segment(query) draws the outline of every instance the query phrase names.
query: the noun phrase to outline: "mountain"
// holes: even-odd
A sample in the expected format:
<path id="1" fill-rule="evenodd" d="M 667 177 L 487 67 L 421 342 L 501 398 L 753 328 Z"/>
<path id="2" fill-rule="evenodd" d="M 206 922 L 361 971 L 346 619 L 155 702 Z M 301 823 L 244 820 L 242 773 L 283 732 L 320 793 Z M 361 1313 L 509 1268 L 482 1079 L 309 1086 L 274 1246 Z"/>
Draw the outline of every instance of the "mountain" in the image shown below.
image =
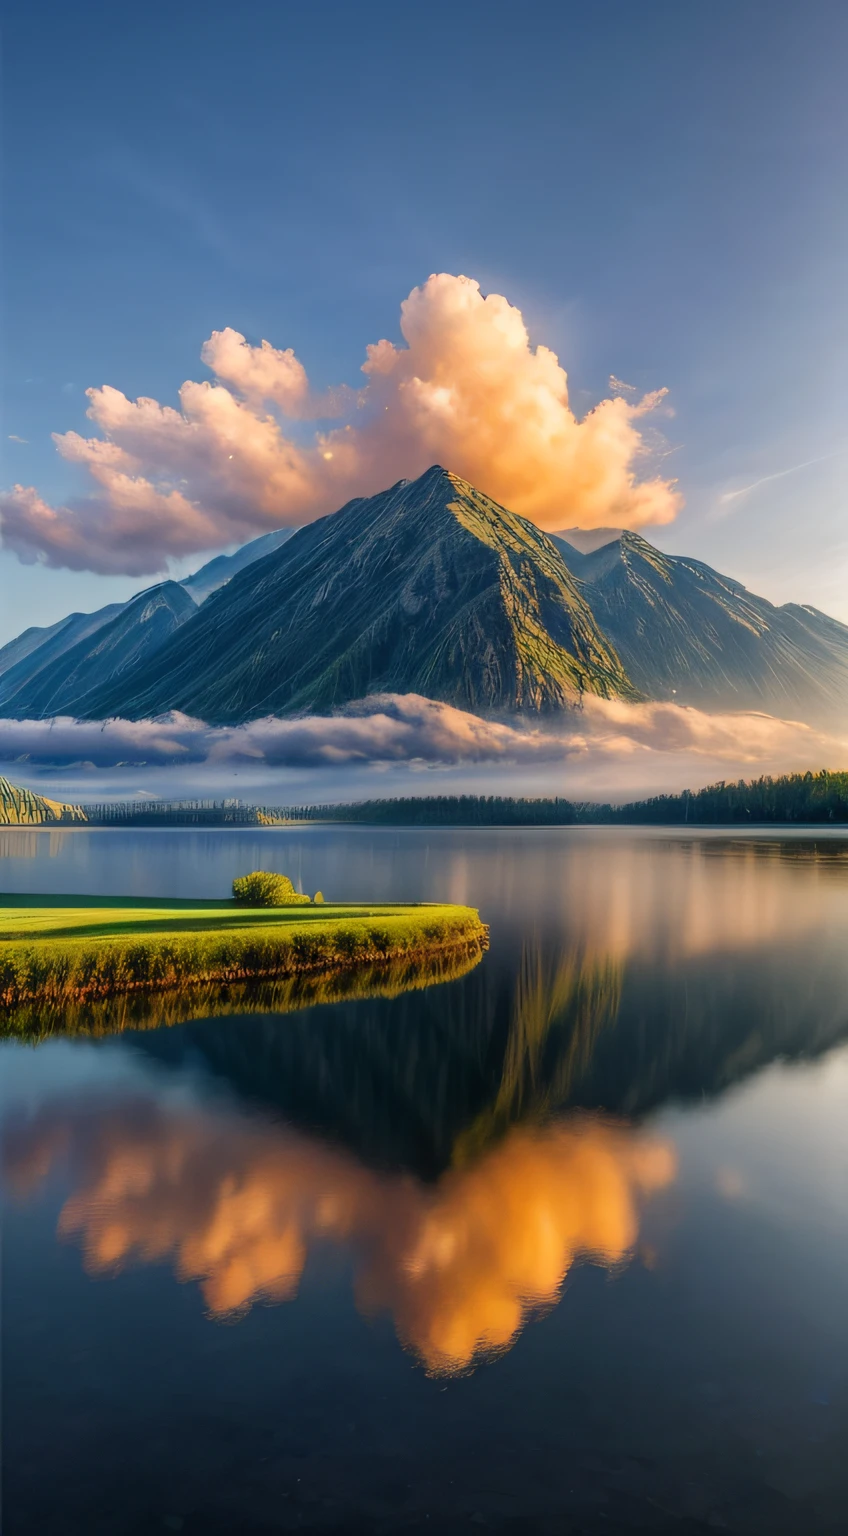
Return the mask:
<path id="1" fill-rule="evenodd" d="M 616 650 L 633 683 L 646 697 L 715 710 L 757 710 L 828 726 L 848 717 L 848 627 L 813 608 L 794 604 L 776 606 L 697 560 L 663 554 L 638 534 L 625 531 L 585 553 L 561 535 L 551 536 L 576 579 L 601 631 Z"/>
<path id="2" fill-rule="evenodd" d="M 552 711 L 577 703 L 584 691 L 610 697 L 667 700 L 711 710 L 759 710 L 831 729 L 848 720 L 848 628 L 810 606 L 772 604 L 701 562 L 663 554 L 638 534 L 607 528 L 545 535 L 443 469 L 434 467 L 419 479 L 350 504 L 300 531 L 277 530 L 252 541 L 234 554 L 216 557 L 181 583 L 167 582 L 123 604 L 72 616 L 44 630 L 30 629 L 0 650 L 0 717 L 73 712 L 91 719 L 116 714 L 143 717 L 175 707 L 217 722 L 233 723 L 270 713 L 324 710 L 379 691 L 416 692 L 475 711 Z"/>
<path id="3" fill-rule="evenodd" d="M 287 542 L 234 576 L 153 656 L 87 697 L 84 710 L 92 719 L 116 713 L 136 719 L 175 708 L 216 723 L 233 723 L 267 714 L 328 709 L 379 691 L 416 692 L 472 710 L 547 710 L 577 704 L 584 691 L 628 700 L 638 697 L 613 647 L 605 640 L 559 551 L 536 526 L 515 515 L 436 465 L 414 482 L 402 481 L 384 493 L 351 501 L 341 510 L 298 531 Z"/>
<path id="4" fill-rule="evenodd" d="M 216 556 L 192 575 L 182 580 L 180 584 L 191 596 L 198 606 L 242 569 L 281 546 L 297 530 L 284 528 L 260 536 L 246 544 L 232 554 Z"/>
<path id="5" fill-rule="evenodd" d="M 16 713 L 18 707 L 23 708 L 32 690 L 40 696 L 46 678 L 52 674 L 58 660 L 83 641 L 89 640 L 120 614 L 155 588 L 139 594 L 127 604 L 113 603 L 91 614 L 75 613 L 48 627 L 31 627 L 0 649 L 0 714 L 6 700 L 16 699 L 16 706 L 5 713 Z M 281 545 L 294 530 L 280 529 L 258 537 L 232 554 L 215 557 L 193 574 L 179 583 L 163 584 L 182 587 L 198 606 L 243 568 Z M 163 623 L 161 614 L 157 626 L 145 632 L 145 642 L 148 652 L 157 636 L 160 643 L 170 631 Z M 188 618 L 193 610 L 180 605 L 184 618 Z M 179 601 L 172 592 L 174 612 Z"/>
<path id="6" fill-rule="evenodd" d="M 75 613 L 49 627 L 32 627 L 0 649 L 0 703 L 15 693 L 41 670 L 50 666 L 79 642 L 91 637 L 121 611 L 123 604 L 110 604 L 92 614 Z"/>
<path id="7" fill-rule="evenodd" d="M 86 817 L 81 808 L 49 800 L 29 790 L 13 786 L 5 777 L 0 777 L 0 825 L 19 825 L 26 826 L 65 822 L 86 822 Z"/>
<path id="8" fill-rule="evenodd" d="M 158 652 L 166 638 L 198 611 L 190 595 L 176 582 L 165 582 L 134 597 L 92 631 L 83 627 L 83 637 L 57 653 L 55 635 L 23 659 L 0 680 L 0 715 L 16 718 L 44 718 L 61 714 L 85 715 L 87 696 L 107 683 L 114 683 Z"/>

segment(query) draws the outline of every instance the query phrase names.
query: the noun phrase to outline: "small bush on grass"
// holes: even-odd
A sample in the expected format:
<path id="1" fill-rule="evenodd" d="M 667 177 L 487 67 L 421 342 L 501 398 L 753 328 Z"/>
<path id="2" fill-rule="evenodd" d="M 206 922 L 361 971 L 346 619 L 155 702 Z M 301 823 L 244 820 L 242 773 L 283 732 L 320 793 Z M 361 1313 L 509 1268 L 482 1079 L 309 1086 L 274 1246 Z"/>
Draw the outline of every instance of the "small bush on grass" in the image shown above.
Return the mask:
<path id="1" fill-rule="evenodd" d="M 250 906 L 279 906 L 309 903 L 310 897 L 296 893 L 290 878 L 274 872 L 254 871 L 246 875 L 234 879 L 232 889 L 234 898 L 237 903 Z"/>

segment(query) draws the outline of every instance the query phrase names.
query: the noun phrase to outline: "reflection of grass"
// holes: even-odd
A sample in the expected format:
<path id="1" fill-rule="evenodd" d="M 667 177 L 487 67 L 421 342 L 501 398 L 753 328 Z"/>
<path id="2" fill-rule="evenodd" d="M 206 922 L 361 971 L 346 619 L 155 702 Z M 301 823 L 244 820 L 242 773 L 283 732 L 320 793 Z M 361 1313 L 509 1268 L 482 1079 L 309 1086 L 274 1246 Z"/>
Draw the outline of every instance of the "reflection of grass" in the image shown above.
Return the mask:
<path id="1" fill-rule="evenodd" d="M 566 1101 L 573 1082 L 588 1065 L 599 1033 L 616 1018 L 620 1003 L 622 977 L 621 964 L 612 959 L 571 954 L 554 962 L 546 961 L 539 946 L 523 951 L 498 1094 L 492 1104 L 484 1110 L 458 1141 L 454 1149 L 453 1163 L 464 1166 L 518 1121 L 541 1120 Z"/>
<path id="2" fill-rule="evenodd" d="M 232 983 L 209 983 L 157 992 L 134 991 L 115 997 L 46 1004 L 39 1000 L 18 1004 L 0 1017 L 0 1035 L 35 1041 L 57 1035 L 105 1036 L 128 1030 L 145 1030 L 187 1023 L 193 1020 L 229 1015 L 296 1012 L 316 1005 L 371 998 L 390 998 L 460 978 L 479 964 L 484 947 L 474 939 L 421 956 L 328 972 L 290 975 L 259 981 Z"/>
<path id="3" fill-rule="evenodd" d="M 67 897 L 60 907 L 54 898 L 5 898 L 0 906 L 0 1002 L 7 1010 L 30 1002 L 44 1009 L 142 990 L 154 991 L 332 971 L 426 957 L 445 948 L 486 945 L 487 930 L 473 909 L 457 906 L 322 906 L 312 909 L 243 909 L 229 903 L 106 901 Z"/>

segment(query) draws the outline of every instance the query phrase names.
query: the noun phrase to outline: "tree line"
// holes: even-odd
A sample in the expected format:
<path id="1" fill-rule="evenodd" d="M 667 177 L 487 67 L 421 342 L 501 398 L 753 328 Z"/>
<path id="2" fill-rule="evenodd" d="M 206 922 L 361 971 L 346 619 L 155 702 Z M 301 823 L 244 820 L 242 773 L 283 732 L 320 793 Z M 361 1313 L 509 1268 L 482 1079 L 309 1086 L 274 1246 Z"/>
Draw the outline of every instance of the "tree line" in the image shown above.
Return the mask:
<path id="1" fill-rule="evenodd" d="M 92 825 L 200 826 L 227 825 L 263 826 L 310 822 L 329 822 L 403 826 L 563 826 L 579 824 L 676 825 L 836 824 L 848 822 L 848 772 L 821 771 L 728 782 L 722 781 L 698 790 L 657 796 L 624 804 L 573 802 L 562 797 L 538 798 L 485 795 L 448 795 L 375 799 L 348 804 L 332 803 L 262 807 L 235 801 L 131 802 L 84 806 L 85 819 Z"/>

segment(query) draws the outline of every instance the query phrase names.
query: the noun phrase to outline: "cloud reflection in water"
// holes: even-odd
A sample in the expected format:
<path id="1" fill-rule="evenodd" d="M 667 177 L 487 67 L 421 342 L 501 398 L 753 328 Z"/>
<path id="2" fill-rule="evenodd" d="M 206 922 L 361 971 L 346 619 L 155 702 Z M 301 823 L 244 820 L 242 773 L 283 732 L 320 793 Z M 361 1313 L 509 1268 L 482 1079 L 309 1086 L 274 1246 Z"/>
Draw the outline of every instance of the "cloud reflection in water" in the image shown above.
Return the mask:
<path id="1" fill-rule="evenodd" d="M 555 1302 L 569 1268 L 581 1257 L 612 1267 L 629 1258 L 637 1241 L 642 1200 L 672 1182 L 677 1167 L 671 1144 L 587 1115 L 537 1128 L 516 1127 L 471 1166 L 450 1169 L 432 1186 L 405 1175 L 375 1172 L 340 1150 L 275 1125 L 250 1122 L 234 1113 L 162 1105 L 149 1098 L 120 1101 L 55 1104 L 6 1128 L 3 1147 L 3 1178 L 19 1198 L 31 1195 L 57 1164 L 70 1168 L 78 1186 L 62 1208 L 58 1231 L 81 1242 L 90 1274 L 110 1274 L 128 1263 L 169 1262 L 179 1280 L 198 1282 L 212 1316 L 232 1315 L 260 1300 L 281 1302 L 295 1295 L 310 1247 L 323 1239 L 344 1245 L 354 1253 L 357 1304 L 365 1314 L 389 1311 L 401 1342 L 434 1374 L 468 1369 L 480 1356 L 509 1348 L 530 1312 Z"/>

